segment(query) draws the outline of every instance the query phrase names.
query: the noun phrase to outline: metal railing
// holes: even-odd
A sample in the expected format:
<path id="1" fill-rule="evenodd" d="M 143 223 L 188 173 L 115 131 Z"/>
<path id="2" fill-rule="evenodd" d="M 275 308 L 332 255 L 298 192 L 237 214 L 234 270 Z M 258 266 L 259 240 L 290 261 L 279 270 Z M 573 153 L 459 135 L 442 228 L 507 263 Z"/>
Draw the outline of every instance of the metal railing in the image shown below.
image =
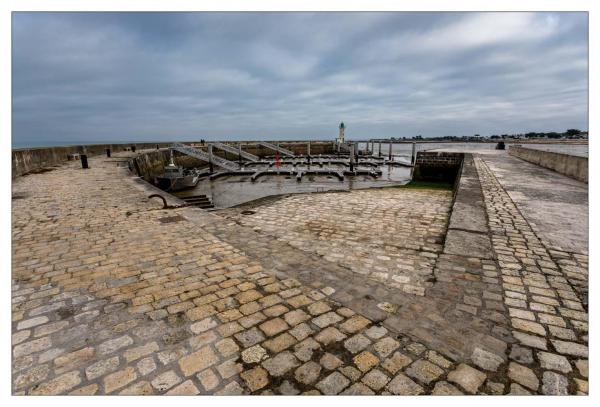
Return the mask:
<path id="1" fill-rule="evenodd" d="M 260 160 L 258 156 L 252 154 L 241 150 L 241 147 L 236 148 L 226 144 L 218 142 L 213 142 L 209 144 L 211 144 L 216 148 L 234 154 L 239 155 L 243 158 L 250 161 L 256 162 Z"/>
<path id="2" fill-rule="evenodd" d="M 257 143 L 260 145 L 278 152 L 284 155 L 290 156 L 293 157 L 295 156 L 293 152 L 268 142 L 261 141 L 261 142 Z"/>
<path id="3" fill-rule="evenodd" d="M 212 155 L 202 150 L 192 147 L 184 145 L 180 143 L 176 143 L 171 146 L 171 149 L 175 150 L 187 155 L 194 157 L 203 161 L 210 162 L 216 165 L 231 171 L 236 170 L 240 167 L 236 163 L 217 156 L 213 154 Z"/>

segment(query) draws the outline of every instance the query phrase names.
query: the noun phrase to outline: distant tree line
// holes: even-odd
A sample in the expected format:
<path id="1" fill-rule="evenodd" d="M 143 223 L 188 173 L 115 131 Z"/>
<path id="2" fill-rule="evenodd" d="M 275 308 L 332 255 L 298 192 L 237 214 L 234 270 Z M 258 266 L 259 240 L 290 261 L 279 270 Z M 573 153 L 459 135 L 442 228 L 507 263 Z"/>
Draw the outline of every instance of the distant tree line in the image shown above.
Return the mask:
<path id="1" fill-rule="evenodd" d="M 484 141 L 488 139 L 496 140 L 503 139 L 587 139 L 588 135 L 588 131 L 583 131 L 576 129 L 569 129 L 564 132 L 533 132 L 513 134 L 492 135 L 488 137 L 483 137 L 479 134 L 475 134 L 472 136 L 449 136 L 427 137 L 426 140 L 437 141 Z M 421 135 L 410 137 L 392 137 L 391 140 L 422 140 L 425 138 Z"/>

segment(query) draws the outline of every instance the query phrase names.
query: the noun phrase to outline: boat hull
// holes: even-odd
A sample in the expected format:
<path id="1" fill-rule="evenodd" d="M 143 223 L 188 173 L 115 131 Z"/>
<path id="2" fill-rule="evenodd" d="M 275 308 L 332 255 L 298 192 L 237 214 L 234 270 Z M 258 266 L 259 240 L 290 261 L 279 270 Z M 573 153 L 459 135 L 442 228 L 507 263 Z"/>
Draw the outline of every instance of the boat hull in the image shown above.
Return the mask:
<path id="1" fill-rule="evenodd" d="M 195 187 L 199 181 L 199 176 L 194 174 L 195 175 L 188 175 L 181 177 L 174 178 L 162 177 L 157 177 L 156 179 L 158 187 L 166 191 L 178 191 Z"/>

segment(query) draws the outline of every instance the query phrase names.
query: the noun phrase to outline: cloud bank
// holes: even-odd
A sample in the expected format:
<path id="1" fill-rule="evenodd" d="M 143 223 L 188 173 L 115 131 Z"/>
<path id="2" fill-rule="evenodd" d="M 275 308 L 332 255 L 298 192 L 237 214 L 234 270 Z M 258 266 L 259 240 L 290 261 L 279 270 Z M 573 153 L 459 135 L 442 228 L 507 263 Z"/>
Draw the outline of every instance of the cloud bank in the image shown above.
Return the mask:
<path id="1" fill-rule="evenodd" d="M 588 129 L 588 21 L 586 13 L 502 13 L 13 13 L 12 42 L 13 146 L 90 142 L 213 139 L 329 139 L 335 137 L 339 121 L 345 121 L 349 138 L 462 135 L 562 130 L 569 128 Z"/>

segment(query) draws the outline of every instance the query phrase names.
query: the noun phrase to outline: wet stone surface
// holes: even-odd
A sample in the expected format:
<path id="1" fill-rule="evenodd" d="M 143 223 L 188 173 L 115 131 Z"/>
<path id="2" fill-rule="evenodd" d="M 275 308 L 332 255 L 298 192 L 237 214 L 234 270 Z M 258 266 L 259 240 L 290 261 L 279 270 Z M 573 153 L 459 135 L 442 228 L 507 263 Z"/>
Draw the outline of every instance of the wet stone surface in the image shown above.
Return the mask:
<path id="1" fill-rule="evenodd" d="M 23 197 L 12 202 L 12 390 L 14 395 L 86 394 L 214 394 L 218 395 L 247 394 L 585 394 L 588 388 L 587 288 L 587 253 L 565 252 L 547 246 L 535 233 L 482 157 L 474 158 L 484 197 L 488 231 L 493 250 L 490 259 L 443 253 L 443 243 L 452 201 L 449 191 L 390 189 L 292 196 L 252 210 L 256 213 L 239 217 L 233 209 L 217 214 L 194 208 L 166 210 L 146 197 L 154 192 L 128 175 L 125 169 L 102 157 L 91 157 L 89 170 L 82 170 L 73 162 L 48 172 L 13 179 L 13 193 Z M 161 219 L 175 217 L 178 222 L 163 223 Z"/>

